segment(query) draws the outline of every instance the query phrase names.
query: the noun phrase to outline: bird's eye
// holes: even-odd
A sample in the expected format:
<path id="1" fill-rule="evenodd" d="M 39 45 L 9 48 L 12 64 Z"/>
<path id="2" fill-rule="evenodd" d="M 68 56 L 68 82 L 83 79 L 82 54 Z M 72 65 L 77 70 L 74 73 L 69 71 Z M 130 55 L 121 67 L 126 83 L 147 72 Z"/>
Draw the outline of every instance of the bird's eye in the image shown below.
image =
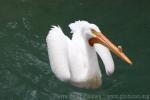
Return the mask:
<path id="1" fill-rule="evenodd" d="M 90 30 L 93 32 L 95 32 L 95 30 L 93 29 Z"/>
<path id="2" fill-rule="evenodd" d="M 96 35 L 97 34 L 96 30 L 92 29 L 91 30 L 92 34 Z"/>

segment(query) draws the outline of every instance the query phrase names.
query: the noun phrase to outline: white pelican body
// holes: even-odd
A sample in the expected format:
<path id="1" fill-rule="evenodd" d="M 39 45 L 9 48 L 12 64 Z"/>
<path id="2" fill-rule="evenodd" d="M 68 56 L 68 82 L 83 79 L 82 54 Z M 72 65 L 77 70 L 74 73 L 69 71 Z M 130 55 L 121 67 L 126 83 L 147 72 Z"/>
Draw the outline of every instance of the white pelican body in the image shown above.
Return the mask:
<path id="1" fill-rule="evenodd" d="M 101 58 L 105 66 L 106 73 L 111 75 L 114 71 L 114 63 L 110 52 L 108 48 L 110 48 L 108 45 L 108 47 L 103 44 L 102 42 L 102 44 L 95 42 L 94 41 L 92 45 L 89 44 L 89 40 L 96 37 L 92 31 L 94 31 L 98 33 L 100 33 L 101 32 L 97 26 L 93 24 L 91 24 L 85 21 L 76 21 L 75 23 L 71 23 L 69 26 L 73 35 L 72 34 L 72 39 L 69 39 L 62 31 L 60 27 L 55 26 L 50 30 L 48 35 L 46 39 L 47 43 L 49 58 L 51 66 L 51 68 L 56 77 L 63 81 L 67 81 L 74 85 L 75 86 L 83 88 L 95 88 L 99 87 L 102 83 L 102 76 L 101 71 L 99 66 L 96 51 L 98 54 Z M 118 52 L 119 52 L 123 53 L 117 48 Z"/>

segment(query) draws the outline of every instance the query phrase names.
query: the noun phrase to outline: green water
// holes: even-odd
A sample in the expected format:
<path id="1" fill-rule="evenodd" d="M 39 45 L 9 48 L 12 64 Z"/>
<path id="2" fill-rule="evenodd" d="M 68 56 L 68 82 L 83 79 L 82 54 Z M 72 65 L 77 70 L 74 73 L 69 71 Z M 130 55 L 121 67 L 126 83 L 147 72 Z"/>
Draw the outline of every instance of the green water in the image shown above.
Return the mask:
<path id="1" fill-rule="evenodd" d="M 150 44 L 150 1 L 148 0 L 0 0 L 0 100 L 69 100 L 92 100 L 90 99 L 99 100 L 146 100 L 150 99 L 149 94 L 150 96 L 150 57 Z M 64 83 L 60 81 L 55 77 L 50 68 L 48 57 L 46 44 L 45 39 L 51 25 L 60 25 L 70 38 L 71 36 L 70 31 L 68 27 L 68 24 L 76 20 L 87 20 L 98 25 L 102 31 L 108 37 L 116 44 L 122 45 L 124 51 L 134 62 L 133 66 L 130 66 L 124 62 L 114 55 L 113 56 L 115 62 L 116 68 L 115 73 L 111 76 L 107 76 L 104 69 L 102 64 L 99 64 L 102 66 L 103 78 L 103 83 L 102 87 L 95 90 L 88 90 L 76 88 L 67 83 Z M 130 94 L 132 97 L 128 97 Z M 133 98 L 134 94 L 136 98 Z"/>

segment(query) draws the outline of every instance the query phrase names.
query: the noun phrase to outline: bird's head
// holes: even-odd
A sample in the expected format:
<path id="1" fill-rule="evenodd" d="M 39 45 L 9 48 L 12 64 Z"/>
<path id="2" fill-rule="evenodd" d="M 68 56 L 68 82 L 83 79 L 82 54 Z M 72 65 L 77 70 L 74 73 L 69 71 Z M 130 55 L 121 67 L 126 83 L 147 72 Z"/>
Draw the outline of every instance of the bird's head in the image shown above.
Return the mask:
<path id="1" fill-rule="evenodd" d="M 75 24 L 73 23 L 69 25 L 69 26 L 73 32 L 74 33 L 80 33 L 82 35 L 87 37 L 89 44 L 90 45 L 92 46 L 96 43 L 102 44 L 103 45 L 109 49 L 122 59 L 129 64 L 132 64 L 131 60 L 123 53 L 121 46 L 116 46 L 105 36 L 95 24 L 91 24 L 86 21 L 78 21 L 74 23 L 77 23 Z"/>

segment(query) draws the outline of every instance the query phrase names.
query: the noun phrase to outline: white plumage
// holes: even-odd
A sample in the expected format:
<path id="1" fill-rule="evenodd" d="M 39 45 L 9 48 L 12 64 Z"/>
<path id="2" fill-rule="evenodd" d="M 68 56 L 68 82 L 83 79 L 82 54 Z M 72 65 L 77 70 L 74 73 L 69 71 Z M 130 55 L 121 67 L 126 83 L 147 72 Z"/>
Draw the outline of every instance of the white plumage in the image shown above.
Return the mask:
<path id="1" fill-rule="evenodd" d="M 65 81 L 69 81 L 75 85 L 77 85 L 85 87 L 81 84 L 83 84 L 88 88 L 85 84 L 87 82 L 89 82 L 89 80 L 93 80 L 92 78 L 98 77 L 99 82 L 95 83 L 95 84 L 99 86 L 102 80 L 101 79 L 101 72 L 98 63 L 96 52 L 95 50 L 97 50 L 98 54 L 102 56 L 103 62 L 105 63 L 107 74 L 112 73 L 113 73 L 114 69 L 114 66 L 112 58 L 108 49 L 105 47 L 99 44 L 97 44 L 93 47 L 91 47 L 87 41 L 89 39 L 90 35 L 85 38 L 83 37 L 86 37 L 84 33 L 82 33 L 82 31 L 86 31 L 86 27 L 87 29 L 89 28 L 96 25 L 94 25 L 84 21 L 77 21 L 77 22 L 70 24 L 69 27 L 70 27 L 72 32 L 73 32 L 73 35 L 71 40 L 66 36 L 65 36 L 60 27 L 55 26 L 50 30 L 46 40 L 47 40 L 47 42 L 49 57 L 52 70 L 54 73 L 60 80 Z M 91 83 L 92 86 L 94 84 L 92 82 L 88 83 L 87 83 L 90 88 L 90 83 Z M 98 28 L 96 27 L 97 29 L 95 29 L 99 31 Z M 109 59 L 111 60 L 106 60 Z"/>
<path id="2" fill-rule="evenodd" d="M 100 32 L 99 28 L 94 24 L 91 24 L 86 21 L 76 21 L 75 23 L 71 23 L 69 26 L 71 30 L 72 35 L 72 39 L 70 39 L 64 34 L 59 26 L 53 26 L 50 30 L 46 39 L 47 42 L 48 52 L 51 68 L 53 72 L 56 76 L 58 78 L 62 81 L 67 81 L 74 85 L 78 87 L 87 88 L 96 88 L 100 86 L 102 82 L 101 76 L 102 77 L 100 68 L 98 63 L 97 54 L 100 56 L 105 66 L 106 72 L 108 75 L 113 73 L 114 71 L 114 63 L 110 52 L 108 48 L 102 44 L 96 43 L 92 46 L 89 45 L 89 39 L 90 39 L 96 36 L 92 34 L 91 29 L 93 29 L 98 32 Z"/>

